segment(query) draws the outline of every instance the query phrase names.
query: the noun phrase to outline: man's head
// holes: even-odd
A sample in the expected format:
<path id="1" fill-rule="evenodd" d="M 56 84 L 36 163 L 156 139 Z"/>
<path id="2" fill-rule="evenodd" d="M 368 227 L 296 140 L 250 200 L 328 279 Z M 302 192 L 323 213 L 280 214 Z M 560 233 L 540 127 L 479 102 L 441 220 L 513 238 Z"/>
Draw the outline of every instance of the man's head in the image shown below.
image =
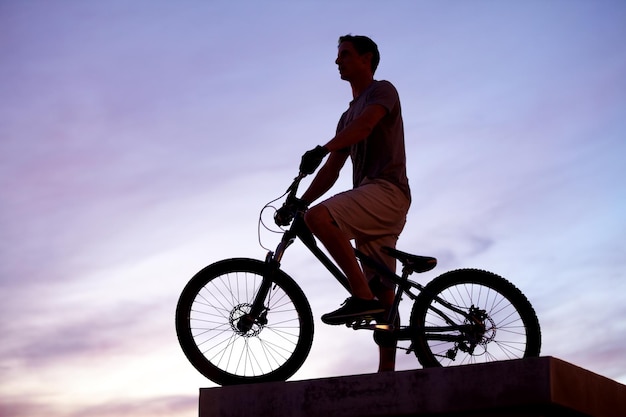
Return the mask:
<path id="1" fill-rule="evenodd" d="M 338 44 L 340 47 L 343 42 L 350 42 L 359 55 L 370 59 L 370 65 L 372 74 L 374 74 L 380 61 L 380 54 L 376 43 L 371 39 L 369 37 L 357 35 L 346 35 L 340 37 Z"/>

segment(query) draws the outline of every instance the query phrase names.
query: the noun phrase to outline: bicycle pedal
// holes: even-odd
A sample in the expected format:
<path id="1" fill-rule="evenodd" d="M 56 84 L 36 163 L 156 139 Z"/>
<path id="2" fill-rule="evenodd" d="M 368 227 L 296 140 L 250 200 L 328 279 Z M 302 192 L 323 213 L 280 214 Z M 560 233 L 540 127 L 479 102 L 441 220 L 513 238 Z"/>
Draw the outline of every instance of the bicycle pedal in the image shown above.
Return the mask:
<path id="1" fill-rule="evenodd" d="M 367 329 L 368 330 L 391 330 L 392 326 L 382 324 L 380 325 L 372 322 L 372 320 L 367 320 L 365 321 L 355 322 L 350 326 L 348 327 L 351 327 L 355 330 Z"/>

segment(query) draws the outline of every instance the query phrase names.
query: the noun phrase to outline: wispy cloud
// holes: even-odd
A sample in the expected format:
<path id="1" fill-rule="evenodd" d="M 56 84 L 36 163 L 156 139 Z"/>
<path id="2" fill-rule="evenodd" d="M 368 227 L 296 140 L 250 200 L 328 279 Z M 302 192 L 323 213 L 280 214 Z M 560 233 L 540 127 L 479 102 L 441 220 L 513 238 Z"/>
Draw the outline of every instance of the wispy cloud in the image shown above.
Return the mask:
<path id="1" fill-rule="evenodd" d="M 77 406 L 56 406 L 47 402 L 37 402 L 28 397 L 14 400 L 4 399 L 0 407 L 3 416 L 21 416 L 52 415 L 60 417 L 75 417 L 89 415 L 103 417 L 108 417 L 124 415 L 137 417 L 160 416 L 168 417 L 189 416 L 197 414 L 197 396 L 179 396 L 144 398 L 132 400 L 115 402 L 109 402 L 105 404 Z"/>
<path id="2" fill-rule="evenodd" d="M 536 307 L 544 333 L 544 351 L 612 378 L 626 380 L 626 365 L 619 354 L 624 342 L 624 310 L 617 295 L 624 292 L 623 234 L 626 205 L 624 155 L 626 127 L 624 25 L 626 10 L 621 4 L 576 4 L 556 1 L 546 5 L 457 5 L 451 8 L 407 2 L 346 15 L 324 5 L 272 3 L 245 7 L 193 2 L 186 9 L 163 2 L 84 2 L 4 4 L 0 19 L 0 91 L 0 305 L 3 342 L 0 348 L 0 414 L 8 416 L 194 415 L 197 387 L 210 384 L 191 367 L 177 345 L 172 316 L 183 284 L 201 267 L 220 258 L 238 256 L 264 257 L 257 243 L 256 216 L 264 203 L 281 194 L 295 174 L 301 152 L 332 137 L 336 121 L 350 100 L 349 86 L 338 79 L 333 63 L 337 36 L 362 31 L 379 40 L 384 59 L 378 74 L 398 85 L 403 105 L 413 203 L 399 248 L 440 258 L 438 269 L 417 279 L 423 282 L 450 268 L 473 267 L 490 269 L 517 284 Z M 318 316 L 338 305 L 347 293 L 296 243 L 282 264 L 306 291 L 318 322 L 312 354 L 296 378 L 374 372 L 377 359 L 371 334 L 321 325 Z M 374 17 L 390 14 L 398 24 L 383 30 L 363 25 Z M 400 355 L 399 369 L 419 367 L 413 355 Z M 274 235 L 267 235 L 264 244 L 274 246 Z M 408 321 L 410 304 L 401 315 Z"/>

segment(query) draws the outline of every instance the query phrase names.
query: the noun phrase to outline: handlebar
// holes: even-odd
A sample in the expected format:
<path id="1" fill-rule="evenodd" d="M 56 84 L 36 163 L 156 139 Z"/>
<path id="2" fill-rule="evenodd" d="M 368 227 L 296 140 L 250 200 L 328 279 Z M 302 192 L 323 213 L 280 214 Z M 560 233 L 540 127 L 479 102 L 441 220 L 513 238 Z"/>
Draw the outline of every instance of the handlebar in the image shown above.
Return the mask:
<path id="1" fill-rule="evenodd" d="M 286 193 L 288 196 L 288 200 L 290 197 L 293 198 L 297 192 L 300 183 L 303 178 L 307 176 L 305 175 L 307 174 L 299 173 L 297 177 L 295 177 L 292 183 L 287 190 Z"/>
<path id="2" fill-rule="evenodd" d="M 274 217 L 274 222 L 279 226 L 285 226 L 292 222 L 298 212 L 306 211 L 308 205 L 301 203 L 303 202 L 296 197 L 296 194 L 301 180 L 307 175 L 303 173 L 299 173 L 299 174 L 285 192 L 286 198 L 285 202 L 282 207 L 275 212 Z"/>
<path id="3" fill-rule="evenodd" d="M 279 197 L 265 204 L 261 210 L 259 215 L 258 228 L 258 237 L 259 245 L 266 250 L 270 250 L 263 245 L 261 237 L 261 227 L 271 232 L 278 233 L 284 233 L 284 228 L 280 231 L 274 230 L 266 225 L 263 219 L 263 213 L 266 209 L 270 208 L 274 210 L 273 220 L 276 225 L 281 226 L 287 226 L 294 220 L 297 209 L 293 212 L 290 210 L 285 210 L 288 206 L 287 202 L 292 202 L 298 200 L 296 196 L 301 180 L 308 175 L 300 172 L 293 180 L 285 192 Z M 285 202 L 281 208 L 276 209 L 272 204 L 284 198 L 286 197 Z M 299 209 L 306 212 L 306 207 L 302 208 Z"/>

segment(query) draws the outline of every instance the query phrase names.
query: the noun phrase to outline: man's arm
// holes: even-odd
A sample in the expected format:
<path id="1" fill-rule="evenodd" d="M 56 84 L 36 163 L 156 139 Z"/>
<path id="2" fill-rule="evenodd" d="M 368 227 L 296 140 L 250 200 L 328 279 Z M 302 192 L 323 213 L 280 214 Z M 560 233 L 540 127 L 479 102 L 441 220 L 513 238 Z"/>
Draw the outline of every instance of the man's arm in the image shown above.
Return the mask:
<path id="1" fill-rule="evenodd" d="M 311 203 L 321 196 L 333 186 L 339 175 L 340 170 L 344 165 L 349 155 L 348 150 L 341 150 L 339 151 L 331 152 L 325 163 L 320 169 L 306 191 L 302 195 L 301 199 L 307 204 Z"/>
<path id="2" fill-rule="evenodd" d="M 367 138 L 377 124 L 387 113 L 386 108 L 379 104 L 371 104 L 366 107 L 361 114 L 357 117 L 324 146 L 327 149 L 332 152 L 346 148 Z"/>
<path id="3" fill-rule="evenodd" d="M 326 145 L 317 147 L 306 152 L 302 157 L 300 165 L 300 173 L 307 175 L 314 172 L 327 154 L 334 151 L 340 151 L 348 148 L 352 145 L 366 139 L 373 130 L 377 123 L 388 113 L 384 106 L 377 104 L 373 104 L 366 107 L 361 114 L 353 120 L 339 132 Z"/>

